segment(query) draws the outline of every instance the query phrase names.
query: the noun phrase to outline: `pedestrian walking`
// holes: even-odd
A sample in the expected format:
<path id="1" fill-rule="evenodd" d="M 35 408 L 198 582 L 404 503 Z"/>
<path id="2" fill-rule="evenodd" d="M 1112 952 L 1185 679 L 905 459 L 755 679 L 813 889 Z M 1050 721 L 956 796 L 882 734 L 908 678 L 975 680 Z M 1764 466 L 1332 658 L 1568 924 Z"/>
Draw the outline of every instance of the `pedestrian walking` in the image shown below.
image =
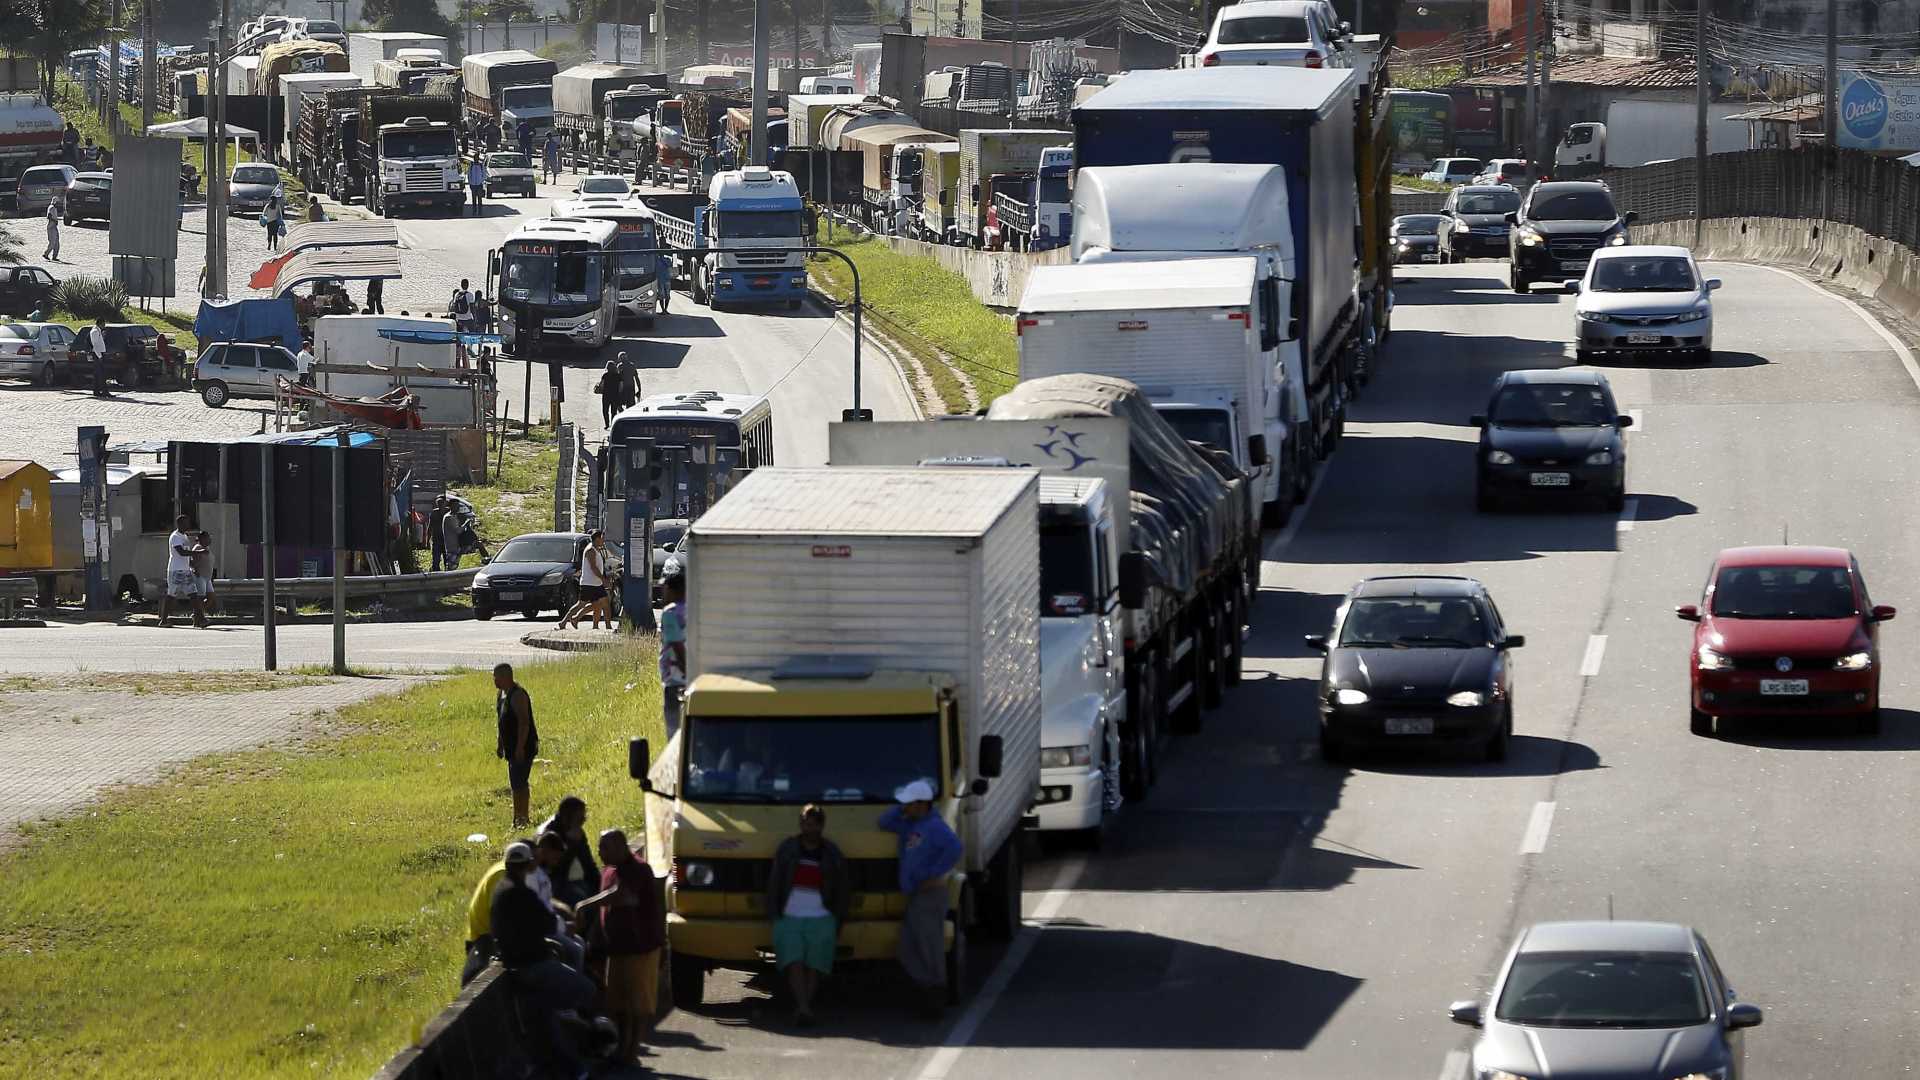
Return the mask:
<path id="1" fill-rule="evenodd" d="M 443 566 L 446 550 L 443 533 L 444 522 L 449 512 L 449 504 L 446 496 L 442 494 L 435 497 L 428 519 L 428 536 L 431 553 L 430 562 L 430 570 L 435 572 L 456 567 Z"/>
<path id="2" fill-rule="evenodd" d="M 620 374 L 619 387 L 620 409 L 631 409 L 637 403 L 641 388 L 637 369 L 625 351 L 620 351 L 617 355 L 616 360 Z"/>
<path id="3" fill-rule="evenodd" d="M 107 345 L 105 333 L 105 318 L 97 315 L 94 326 L 87 331 L 88 346 L 91 353 L 92 396 L 99 398 L 110 397 L 107 387 Z"/>
<path id="4" fill-rule="evenodd" d="M 604 616 L 612 629 L 613 620 L 608 610 L 609 569 L 603 529 L 595 529 L 581 553 L 579 576 L 579 599 L 557 624 L 559 629 L 578 628 L 582 616 L 591 612 L 593 619 L 592 629 L 601 629 L 601 621 Z"/>
<path id="5" fill-rule="evenodd" d="M 583 915 L 598 911 L 607 964 L 604 982 L 606 1006 L 619 1028 L 619 1045 L 614 1059 L 623 1064 L 637 1064 L 641 1045 L 657 1011 L 660 953 L 664 940 L 658 880 L 648 865 L 634 854 L 623 831 L 614 828 L 601 834 L 598 849 L 603 863 L 600 892 L 583 901 L 576 910 Z"/>
<path id="6" fill-rule="evenodd" d="M 476 156 L 470 164 L 468 170 L 468 184 L 470 189 L 473 215 L 480 216 L 487 178 L 487 169 L 482 157 Z"/>
<path id="7" fill-rule="evenodd" d="M 522 829 L 529 824 L 530 776 L 532 765 L 539 748 L 539 738 L 529 694 L 515 682 L 512 665 L 502 662 L 493 670 L 497 692 L 497 756 L 507 762 L 513 809 L 513 827 Z"/>
<path id="8" fill-rule="evenodd" d="M 593 388 L 593 392 L 600 396 L 603 416 L 603 426 L 610 429 L 614 418 L 621 410 L 620 394 L 621 374 L 617 361 L 609 359 L 605 369 Z"/>
<path id="9" fill-rule="evenodd" d="M 877 826 L 899 835 L 898 876 L 906 904 L 899 937 L 898 957 L 907 977 L 921 990 L 923 1014 L 937 1019 L 945 1002 L 947 978 L 944 927 L 949 907 L 949 877 L 958 864 L 963 848 L 960 840 L 944 820 L 932 812 L 933 786 L 928 780 L 915 780 L 894 792 L 897 805 L 880 814 Z"/>
<path id="10" fill-rule="evenodd" d="M 383 280 L 377 278 L 369 280 L 367 288 L 367 298 L 364 310 L 365 314 L 384 314 L 383 299 Z"/>
<path id="11" fill-rule="evenodd" d="M 189 603 L 193 610 L 193 622 L 196 627 L 205 627 L 204 607 L 197 589 L 193 563 L 195 539 L 189 536 L 190 519 L 184 514 L 176 515 L 174 531 L 169 535 L 166 587 L 161 599 L 159 625 L 164 628 L 170 626 L 171 604 L 176 601 Z"/>
<path id="12" fill-rule="evenodd" d="M 475 296 L 468 279 L 462 279 L 449 300 L 449 309 L 456 324 L 456 330 L 461 333 L 472 332 Z"/>
<path id="13" fill-rule="evenodd" d="M 526 843 L 510 844 L 505 861 L 504 880 L 491 897 L 490 927 L 499 958 L 537 1005 L 547 1027 L 547 1049 L 560 1063 L 564 1076 L 586 1078 L 589 1073 L 575 1050 L 560 1013 L 588 1010 L 597 992 L 592 981 L 554 957 L 549 939 L 557 918 L 552 908 L 543 901 L 528 880 L 537 867 L 534 853 Z"/>
<path id="14" fill-rule="evenodd" d="M 210 615 L 215 609 L 216 600 L 213 587 L 214 570 L 212 562 L 212 548 L 210 532 L 201 529 L 196 535 L 191 561 L 195 580 L 195 590 L 203 610 L 203 615 Z"/>
<path id="15" fill-rule="evenodd" d="M 800 812 L 798 834 L 783 841 L 776 850 L 769 879 L 767 912 L 774 918 L 772 936 L 777 968 L 785 972 L 793 998 L 795 1024 L 811 1027 L 815 1022 L 812 1005 L 821 978 L 831 974 L 839 926 L 845 922 L 851 899 L 846 860 L 838 846 L 824 836 L 826 816 L 821 805 L 807 804 Z"/>
<path id="16" fill-rule="evenodd" d="M 265 230 L 268 250 L 277 250 L 279 235 L 283 217 L 282 196 L 277 189 L 269 198 L 261 212 L 259 220 Z"/>
<path id="17" fill-rule="evenodd" d="M 584 827 L 588 819 L 588 808 L 583 798 L 570 794 L 560 801 L 554 814 L 539 826 L 539 834 L 557 833 L 567 842 L 567 854 L 557 870 L 548 871 L 554 879 L 555 896 L 567 903 L 576 905 L 599 890 L 600 869 L 595 858 L 593 843 L 588 840 Z"/>
<path id="18" fill-rule="evenodd" d="M 559 170 L 560 150 L 560 142 L 558 136 L 551 129 L 547 135 L 543 150 L 544 182 L 551 184 L 555 182 Z"/>
<path id="19" fill-rule="evenodd" d="M 49 202 L 46 212 L 46 228 L 47 242 L 42 258 L 55 262 L 60 262 L 60 234 L 61 222 L 64 211 L 64 200 L 56 197 Z"/>
<path id="20" fill-rule="evenodd" d="M 681 696 L 687 681 L 687 607 L 685 599 L 685 580 L 683 574 L 669 574 L 662 580 L 662 592 L 667 603 L 659 618 L 660 648 L 658 668 L 663 694 L 663 719 L 667 738 L 671 739 L 677 731 L 681 717 Z"/>

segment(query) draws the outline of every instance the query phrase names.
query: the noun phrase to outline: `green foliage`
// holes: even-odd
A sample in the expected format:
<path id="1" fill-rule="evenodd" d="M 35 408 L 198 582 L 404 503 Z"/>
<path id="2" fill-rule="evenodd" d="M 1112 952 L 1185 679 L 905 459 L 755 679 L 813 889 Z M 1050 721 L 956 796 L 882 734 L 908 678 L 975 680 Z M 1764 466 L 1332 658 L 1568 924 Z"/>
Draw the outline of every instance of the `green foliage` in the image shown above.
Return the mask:
<path id="1" fill-rule="evenodd" d="M 81 275 L 75 275 L 62 280 L 52 293 L 53 306 L 72 313 L 77 319 L 89 321 L 99 317 L 111 321 L 121 321 L 122 310 L 129 302 L 128 293 L 122 284 L 110 279 Z"/>
<path id="2" fill-rule="evenodd" d="M 43 95 L 48 104 L 53 104 L 54 76 L 68 53 L 93 43 L 108 24 L 110 6 L 103 0 L 13 0 L 0 6 L 9 10 L 8 24 L 0 24 L 13 32 L 1 34 L 16 51 L 40 61 Z"/>
<path id="3" fill-rule="evenodd" d="M 559 38 L 533 50 L 536 54 L 554 61 L 561 70 L 586 62 L 590 59 L 590 52 L 577 41 L 564 38 Z"/>
<path id="4" fill-rule="evenodd" d="M 25 260 L 25 247 L 19 236 L 4 224 L 0 224 L 0 264 L 18 264 Z"/>

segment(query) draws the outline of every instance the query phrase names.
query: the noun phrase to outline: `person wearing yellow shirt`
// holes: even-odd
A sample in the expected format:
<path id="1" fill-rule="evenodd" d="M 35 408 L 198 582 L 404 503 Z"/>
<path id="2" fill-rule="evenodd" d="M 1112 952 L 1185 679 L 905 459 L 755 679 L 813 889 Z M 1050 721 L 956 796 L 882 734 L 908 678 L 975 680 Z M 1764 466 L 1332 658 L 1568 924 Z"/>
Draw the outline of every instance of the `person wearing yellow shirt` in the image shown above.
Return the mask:
<path id="1" fill-rule="evenodd" d="M 531 843 L 523 840 L 508 845 L 507 855 L 489 867 L 474 890 L 468 905 L 466 955 L 461 981 L 463 987 L 484 970 L 494 957 L 495 953 L 491 922 L 491 909 L 494 895 L 505 878 L 508 860 L 532 862 Z"/>

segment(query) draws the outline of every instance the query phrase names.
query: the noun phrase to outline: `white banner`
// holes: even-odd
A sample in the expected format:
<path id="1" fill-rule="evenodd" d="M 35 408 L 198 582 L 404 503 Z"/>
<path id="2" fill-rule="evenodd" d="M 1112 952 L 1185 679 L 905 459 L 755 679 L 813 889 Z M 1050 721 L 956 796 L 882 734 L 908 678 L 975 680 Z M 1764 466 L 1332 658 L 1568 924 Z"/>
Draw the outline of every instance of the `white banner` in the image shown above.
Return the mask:
<path id="1" fill-rule="evenodd" d="M 594 58 L 601 62 L 617 62 L 644 65 L 648 55 L 644 52 L 644 25 L 596 23 Z"/>

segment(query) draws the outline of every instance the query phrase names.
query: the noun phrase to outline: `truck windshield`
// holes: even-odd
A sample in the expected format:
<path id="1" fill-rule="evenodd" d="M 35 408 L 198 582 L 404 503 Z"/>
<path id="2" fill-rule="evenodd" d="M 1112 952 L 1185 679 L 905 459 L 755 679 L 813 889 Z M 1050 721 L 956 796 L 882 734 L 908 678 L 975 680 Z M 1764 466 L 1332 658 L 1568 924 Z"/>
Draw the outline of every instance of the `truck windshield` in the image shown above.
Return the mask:
<path id="1" fill-rule="evenodd" d="M 431 131 L 403 131 L 386 133 L 382 135 L 384 157 L 397 159 L 403 158 L 454 157 L 457 152 L 455 134 L 449 130 Z"/>
<path id="2" fill-rule="evenodd" d="M 502 107 L 510 109 L 523 109 L 543 107 L 551 107 L 552 102 L 550 86 L 522 86 L 507 88 L 501 92 Z"/>
<path id="3" fill-rule="evenodd" d="M 1161 416 L 1187 441 L 1206 444 L 1230 453 L 1233 449 L 1231 417 L 1225 410 L 1192 408 L 1170 408 L 1158 410 Z"/>
<path id="4" fill-rule="evenodd" d="M 1040 178 L 1037 202 L 1041 204 L 1070 204 L 1072 200 L 1066 176 L 1048 176 Z"/>
<path id="5" fill-rule="evenodd" d="M 532 304 L 576 302 L 590 300 L 601 291 L 598 254 L 582 243 L 564 243 L 556 246 L 548 241 L 523 245 L 509 242 L 505 251 L 503 273 L 506 295 L 514 300 Z"/>
<path id="6" fill-rule="evenodd" d="M 614 120 L 629 120 L 638 116 L 646 110 L 648 99 L 642 96 L 614 98 L 608 105 L 608 116 Z"/>
<path id="7" fill-rule="evenodd" d="M 1056 525 L 1043 525 L 1040 534 L 1041 613 L 1043 617 L 1072 617 L 1094 613 L 1095 607 L 1094 555 L 1086 526 L 1070 522 L 1063 522 Z"/>
<path id="8" fill-rule="evenodd" d="M 661 103 L 659 110 L 659 121 L 663 126 L 676 127 L 682 125 L 682 115 L 683 103 L 676 100 Z"/>
<path id="9" fill-rule="evenodd" d="M 723 238 L 740 239 L 794 239 L 803 236 L 800 211 L 726 211 L 717 214 L 716 235 Z"/>
<path id="10" fill-rule="evenodd" d="M 693 717 L 687 721 L 686 779 L 682 796 L 713 802 L 800 804 L 811 802 L 890 803 L 896 788 L 915 780 L 930 780 L 938 792 L 941 761 L 938 718 L 932 714 L 870 717 L 741 718 Z"/>

